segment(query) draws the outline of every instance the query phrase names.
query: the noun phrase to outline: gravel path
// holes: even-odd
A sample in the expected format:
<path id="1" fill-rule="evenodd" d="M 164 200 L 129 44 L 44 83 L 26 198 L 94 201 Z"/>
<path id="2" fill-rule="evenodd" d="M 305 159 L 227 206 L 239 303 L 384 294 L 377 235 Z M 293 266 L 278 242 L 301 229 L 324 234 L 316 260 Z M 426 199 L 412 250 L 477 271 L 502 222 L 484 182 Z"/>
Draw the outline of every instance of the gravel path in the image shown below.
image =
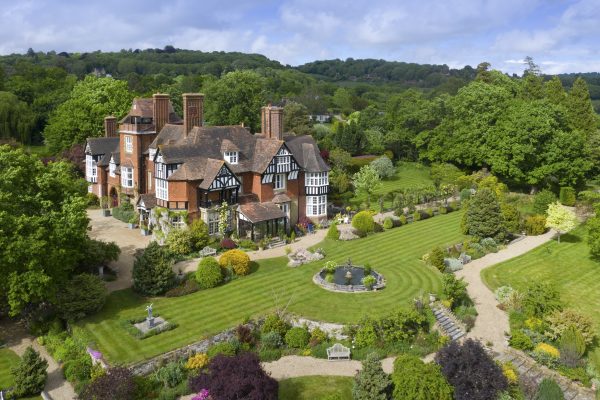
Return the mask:
<path id="1" fill-rule="evenodd" d="M 28 335 L 24 329 L 14 324 L 2 327 L 3 332 L 7 333 L 7 347 L 20 356 L 22 356 L 28 346 L 32 346 L 48 362 L 48 366 L 47 370 L 48 374 L 44 390 L 54 400 L 69 400 L 76 399 L 76 394 L 70 382 L 65 380 L 59 365 L 48 353 L 44 347 L 38 344 L 36 340 L 32 336 Z"/>
<path id="2" fill-rule="evenodd" d="M 469 283 L 468 290 L 470 297 L 474 300 L 476 309 L 478 313 L 474 328 L 468 333 L 467 337 L 478 339 L 483 343 L 492 342 L 494 351 L 501 352 L 508 348 L 504 333 L 510 331 L 507 313 L 497 308 L 497 302 L 493 293 L 483 282 L 481 278 L 481 270 L 526 253 L 552 239 L 555 234 L 553 230 L 539 236 L 528 236 L 521 240 L 508 246 L 496 253 L 491 253 L 466 265 L 464 269 L 455 273 L 458 278 L 462 277 Z"/>
<path id="3" fill-rule="evenodd" d="M 107 282 L 107 287 L 110 292 L 127 288 L 132 285 L 132 271 L 135 251 L 140 248 L 145 248 L 151 240 L 150 236 L 142 236 L 139 229 L 129 229 L 126 224 L 112 217 L 104 217 L 99 210 L 88 210 L 88 215 L 91 229 L 88 235 L 94 239 L 106 241 L 113 241 L 117 243 L 121 249 L 121 253 L 117 261 L 110 264 L 110 267 L 117 272 L 117 279 L 111 282 Z"/>

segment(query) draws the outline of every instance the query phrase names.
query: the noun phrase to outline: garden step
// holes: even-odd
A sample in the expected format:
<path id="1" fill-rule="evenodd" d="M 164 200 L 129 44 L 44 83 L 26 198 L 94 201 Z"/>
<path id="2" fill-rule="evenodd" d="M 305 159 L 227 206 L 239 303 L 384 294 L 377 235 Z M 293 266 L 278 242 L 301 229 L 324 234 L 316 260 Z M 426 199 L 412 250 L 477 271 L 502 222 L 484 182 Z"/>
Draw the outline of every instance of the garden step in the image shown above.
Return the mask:
<path id="1" fill-rule="evenodd" d="M 269 248 L 274 248 L 278 247 L 285 246 L 286 242 L 282 240 L 276 240 L 278 241 L 273 241 L 269 243 Z"/>
<path id="2" fill-rule="evenodd" d="M 462 332 L 458 333 L 460 334 L 456 334 L 452 336 L 451 337 L 452 340 L 457 340 L 464 336 L 465 334 Z"/>

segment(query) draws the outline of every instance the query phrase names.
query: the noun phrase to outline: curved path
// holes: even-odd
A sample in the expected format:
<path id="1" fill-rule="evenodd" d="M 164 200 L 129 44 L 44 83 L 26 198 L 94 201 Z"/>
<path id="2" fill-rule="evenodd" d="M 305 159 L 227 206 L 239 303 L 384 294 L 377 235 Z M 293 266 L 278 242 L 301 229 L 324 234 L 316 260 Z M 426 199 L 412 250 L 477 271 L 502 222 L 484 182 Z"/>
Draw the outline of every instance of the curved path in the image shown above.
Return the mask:
<path id="1" fill-rule="evenodd" d="M 509 245 L 496 253 L 491 253 L 466 265 L 462 270 L 456 272 L 456 276 L 464 278 L 468 285 L 467 289 L 470 296 L 473 300 L 478 314 L 474 327 L 466 336 L 480 341 L 485 344 L 491 341 L 494 351 L 501 352 L 507 349 L 508 345 L 504 333 L 510 331 L 507 313 L 497 308 L 497 302 L 494 294 L 483 282 L 481 278 L 481 271 L 491 266 L 519 256 L 528 252 L 552 239 L 555 234 L 552 230 L 542 235 L 536 236 L 528 236 L 517 242 Z"/>
<path id="2" fill-rule="evenodd" d="M 509 331 L 508 315 L 496 307 L 497 303 L 493 292 L 488 289 L 481 279 L 481 271 L 488 267 L 521 255 L 551 240 L 555 234 L 552 230 L 543 235 L 537 236 L 528 236 L 521 240 L 508 246 L 496 253 L 491 253 L 466 265 L 464 269 L 456 273 L 457 277 L 462 277 L 469 283 L 468 290 L 469 294 L 474 301 L 478 315 L 474 328 L 468 333 L 467 337 L 477 339 L 484 343 L 492 342 L 494 351 L 501 353 L 508 349 L 504 333 Z M 263 364 L 264 369 L 273 377 L 278 380 L 296 377 L 318 375 L 354 376 L 361 367 L 361 363 L 355 360 L 331 361 L 312 357 L 292 356 L 286 356 L 276 361 Z M 392 373 L 394 357 L 390 357 L 381 361 L 385 373 Z M 433 360 L 433 353 L 423 359 L 427 362 Z"/>

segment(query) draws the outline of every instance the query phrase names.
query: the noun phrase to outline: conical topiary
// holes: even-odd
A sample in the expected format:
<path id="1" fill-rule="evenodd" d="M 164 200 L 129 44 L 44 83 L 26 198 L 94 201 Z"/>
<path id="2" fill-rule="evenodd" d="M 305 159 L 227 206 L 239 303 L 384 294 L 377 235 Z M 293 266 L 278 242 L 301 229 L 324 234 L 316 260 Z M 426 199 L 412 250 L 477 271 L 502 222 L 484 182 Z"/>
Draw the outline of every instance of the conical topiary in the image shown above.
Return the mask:
<path id="1" fill-rule="evenodd" d="M 564 400 L 564 396 L 562 390 L 558 384 L 554 380 L 547 378 L 543 379 L 538 388 L 536 396 L 533 400 Z"/>

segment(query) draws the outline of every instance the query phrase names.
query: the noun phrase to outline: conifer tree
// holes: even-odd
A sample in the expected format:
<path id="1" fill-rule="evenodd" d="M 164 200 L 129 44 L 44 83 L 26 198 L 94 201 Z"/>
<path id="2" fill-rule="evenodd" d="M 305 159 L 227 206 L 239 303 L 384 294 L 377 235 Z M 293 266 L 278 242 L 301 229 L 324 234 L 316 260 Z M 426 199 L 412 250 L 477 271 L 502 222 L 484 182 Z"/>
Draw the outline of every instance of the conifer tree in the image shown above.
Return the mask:
<path id="1" fill-rule="evenodd" d="M 577 78 L 574 83 L 568 95 L 566 104 L 568 113 L 569 121 L 574 130 L 578 130 L 585 134 L 587 137 L 597 129 L 597 122 L 596 117 L 590 98 L 588 87 L 585 81 L 581 78 Z"/>
<path id="2" fill-rule="evenodd" d="M 499 203 L 494 193 L 486 188 L 480 188 L 475 194 L 470 201 L 466 213 L 465 222 L 465 226 L 467 233 L 478 238 L 485 238 L 490 237 L 496 239 L 503 239 L 505 232 L 504 223 Z"/>
<path id="3" fill-rule="evenodd" d="M 392 383 L 390 377 L 383 371 L 381 362 L 375 353 L 370 353 L 362 363 L 362 370 L 358 372 L 354 379 L 354 383 L 352 391 L 352 396 L 354 400 L 387 400 L 391 393 Z"/>
<path id="4" fill-rule="evenodd" d="M 546 82 L 545 87 L 545 91 L 546 97 L 550 103 L 557 105 L 564 105 L 566 102 L 567 95 L 565 91 L 561 81 L 556 75 L 550 81 Z"/>
<path id="5" fill-rule="evenodd" d="M 11 370 L 15 382 L 14 389 L 14 394 L 18 397 L 23 397 L 33 395 L 39 395 L 44 388 L 47 376 L 47 370 L 48 364 L 46 360 L 40 357 L 40 354 L 34 350 L 30 345 L 25 351 L 20 362 Z"/>

